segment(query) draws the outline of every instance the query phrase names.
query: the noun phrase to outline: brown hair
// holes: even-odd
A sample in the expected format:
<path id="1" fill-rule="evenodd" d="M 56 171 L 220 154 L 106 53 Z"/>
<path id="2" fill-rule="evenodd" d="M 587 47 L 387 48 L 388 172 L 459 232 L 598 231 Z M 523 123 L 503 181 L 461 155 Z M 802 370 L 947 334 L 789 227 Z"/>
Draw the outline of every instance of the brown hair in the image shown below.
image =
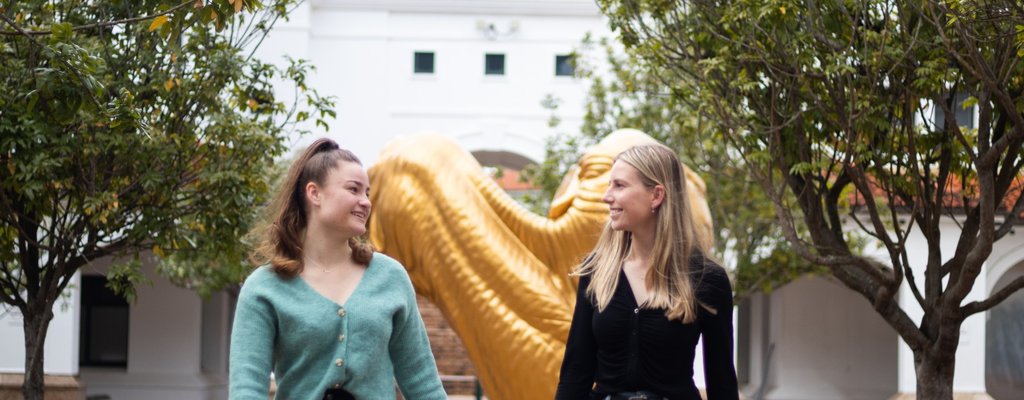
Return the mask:
<path id="1" fill-rule="evenodd" d="M 303 255 L 302 242 L 307 223 L 307 214 L 304 189 L 310 181 L 322 186 L 330 170 L 334 168 L 341 162 L 351 162 L 362 165 L 358 158 L 351 152 L 341 148 L 334 140 L 322 138 L 312 143 L 291 165 L 285 178 L 281 183 L 267 210 L 272 222 L 263 227 L 260 243 L 251 256 L 251 260 L 257 265 L 269 263 L 277 274 L 282 277 L 293 277 L 303 270 Z M 363 235 L 349 239 L 348 244 L 352 250 L 352 258 L 356 263 L 367 265 L 372 258 L 374 249 Z"/>

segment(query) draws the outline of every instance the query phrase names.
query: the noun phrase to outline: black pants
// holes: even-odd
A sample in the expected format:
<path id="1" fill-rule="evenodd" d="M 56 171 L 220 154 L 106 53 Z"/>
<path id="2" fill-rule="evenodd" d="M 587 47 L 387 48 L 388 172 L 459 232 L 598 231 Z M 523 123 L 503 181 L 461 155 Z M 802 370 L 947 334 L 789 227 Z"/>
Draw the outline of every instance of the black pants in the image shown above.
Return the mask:
<path id="1" fill-rule="evenodd" d="M 325 393 L 322 399 L 325 400 L 355 400 L 355 397 L 353 395 L 342 389 L 328 389 Z"/>

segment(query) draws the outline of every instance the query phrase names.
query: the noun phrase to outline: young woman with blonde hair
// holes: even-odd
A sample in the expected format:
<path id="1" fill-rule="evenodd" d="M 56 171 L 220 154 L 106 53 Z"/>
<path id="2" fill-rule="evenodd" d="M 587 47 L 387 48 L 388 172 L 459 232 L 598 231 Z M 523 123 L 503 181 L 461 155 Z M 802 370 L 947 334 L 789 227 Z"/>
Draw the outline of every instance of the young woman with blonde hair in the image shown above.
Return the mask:
<path id="1" fill-rule="evenodd" d="M 738 399 L 738 390 L 733 357 L 732 292 L 727 273 L 707 255 L 711 243 L 703 243 L 696 233 L 687 201 L 685 173 L 674 152 L 664 145 L 644 145 L 630 148 L 617 156 L 610 172 L 610 185 L 602 200 L 609 205 L 609 219 L 592 254 L 573 272 L 580 277 L 576 304 L 555 399 L 645 399 L 700 400 L 701 396 L 692 379 L 696 344 L 702 337 L 706 388 L 708 400 Z"/>
<path id="2" fill-rule="evenodd" d="M 266 265 L 256 269 L 243 284 L 236 309 L 230 348 L 229 399 L 267 400 L 271 370 L 276 378 L 278 399 L 395 399 L 395 381 L 407 399 L 446 399 L 418 309 L 414 290 L 404 268 L 396 261 L 375 251 L 363 238 L 371 209 L 369 179 L 357 157 L 330 139 L 320 139 L 308 147 L 292 165 L 269 209 L 274 218 L 253 258 Z"/>

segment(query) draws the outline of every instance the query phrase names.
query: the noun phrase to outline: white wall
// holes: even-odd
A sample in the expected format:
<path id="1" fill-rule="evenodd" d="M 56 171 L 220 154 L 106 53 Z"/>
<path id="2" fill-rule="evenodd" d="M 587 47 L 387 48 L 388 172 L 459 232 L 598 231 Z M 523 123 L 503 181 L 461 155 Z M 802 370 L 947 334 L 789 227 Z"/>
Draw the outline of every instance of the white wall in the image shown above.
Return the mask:
<path id="1" fill-rule="evenodd" d="M 44 374 L 73 375 L 78 373 L 78 354 L 80 303 L 78 293 L 80 275 L 76 274 L 65 290 L 64 294 L 53 307 L 54 318 L 50 322 L 44 346 Z M 15 308 L 0 304 L 0 341 L 3 345 L 0 355 L 0 373 L 23 373 L 25 364 L 24 330 L 20 312 Z"/>
<path id="2" fill-rule="evenodd" d="M 986 292 L 990 293 L 998 288 L 996 286 L 1006 273 L 1024 261 L 1024 226 L 1020 226 L 1011 230 L 1011 232 L 998 241 L 993 244 L 992 254 L 986 262 Z"/>
<path id="3" fill-rule="evenodd" d="M 452 136 L 468 151 L 485 150 L 510 151 L 540 162 L 543 158 L 544 138 L 557 132 L 577 132 L 582 121 L 586 86 L 572 78 L 554 76 L 555 56 L 570 53 L 588 31 L 608 35 L 606 25 L 593 2 L 575 1 L 525 2 L 467 1 L 313 1 L 294 13 L 291 21 L 275 30 L 258 51 L 260 58 L 276 63 L 282 54 L 309 59 L 317 69 L 309 83 L 323 95 L 336 96 L 338 116 L 326 134 L 356 153 L 369 167 L 387 141 L 412 133 L 430 131 Z M 507 73 L 503 76 L 484 76 L 484 53 L 505 53 Z M 539 103 L 549 93 L 563 100 L 557 114 L 564 121 L 558 130 L 547 127 L 548 112 Z M 435 55 L 435 74 L 413 74 L 413 52 L 432 51 Z M 490 40 L 478 26 L 492 24 L 503 34 L 516 27 L 514 33 Z M 308 124 L 316 132 L 312 136 L 293 140 L 294 149 L 305 145 L 325 132 Z"/>
<path id="4" fill-rule="evenodd" d="M 769 360 L 765 397 L 772 400 L 861 399 L 885 399 L 896 392 L 896 357 L 895 334 L 862 297 L 831 278 L 817 277 L 804 277 L 775 291 L 767 299 L 763 296 L 752 297 L 751 306 L 754 345 L 751 349 L 751 362 L 759 365 L 751 371 L 751 384 L 746 393 L 752 397 L 760 386 L 765 360 Z M 769 357 L 767 347 L 774 343 L 774 349 Z M 767 323 L 767 335 L 763 332 Z M 764 312 L 765 300 L 768 310 Z"/>

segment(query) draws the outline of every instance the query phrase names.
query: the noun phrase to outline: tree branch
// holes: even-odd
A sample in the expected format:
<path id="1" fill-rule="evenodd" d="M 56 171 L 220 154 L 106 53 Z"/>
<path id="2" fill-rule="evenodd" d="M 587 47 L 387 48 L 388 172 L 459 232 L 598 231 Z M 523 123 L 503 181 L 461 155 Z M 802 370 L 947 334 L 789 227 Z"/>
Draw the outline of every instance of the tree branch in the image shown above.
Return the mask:
<path id="1" fill-rule="evenodd" d="M 980 198 L 978 207 L 980 215 L 979 232 L 972 248 L 967 254 L 962 264 L 953 268 L 953 273 L 950 277 L 948 290 L 944 300 L 949 304 L 959 305 L 973 287 L 985 261 L 991 253 L 995 232 L 994 223 L 996 202 L 994 198 L 994 181 L 993 172 L 982 170 L 979 165 L 977 178 L 979 185 Z"/>
<path id="2" fill-rule="evenodd" d="M 193 0 L 187 0 L 165 11 L 158 13 L 145 16 L 96 23 L 72 27 L 73 31 L 87 30 L 137 22 L 151 19 L 172 13 L 190 4 L 195 3 Z M 12 31 L 0 31 L 0 36 L 13 36 L 22 35 L 31 37 L 49 35 L 53 33 L 53 30 L 30 31 L 26 31 L 15 25 L 6 18 L 2 18 L 16 30 Z"/>
<path id="3" fill-rule="evenodd" d="M 987 299 L 983 301 L 977 301 L 969 303 L 960 308 L 960 319 L 962 320 L 974 314 L 986 311 L 997 305 L 1014 293 L 1024 287 L 1024 276 L 1019 276 Z"/>
<path id="4" fill-rule="evenodd" d="M 1024 184 L 1018 180 L 1017 181 L 1019 185 L 1018 188 L 1017 198 L 1013 207 L 1009 211 L 1008 215 L 1006 216 L 997 230 L 995 236 L 995 240 L 999 240 L 1012 230 L 1018 220 L 1021 213 L 1024 212 Z"/>
<path id="5" fill-rule="evenodd" d="M 1014 128 L 1010 133 L 990 144 L 981 139 L 987 138 L 987 132 L 979 132 L 979 151 L 979 168 L 997 163 L 1011 140 L 1018 140 L 1024 137 L 1024 117 L 1018 111 L 1014 101 L 1004 89 L 1006 82 L 997 81 L 998 77 L 990 70 L 974 41 L 970 40 L 960 46 L 955 44 L 947 37 L 943 28 L 944 24 L 937 20 L 933 13 L 930 22 L 937 28 L 936 30 L 947 49 L 947 53 L 955 58 L 961 67 L 965 68 L 986 87 L 1011 121 Z M 969 39 L 961 20 L 957 19 L 951 25 L 962 39 Z M 941 7 L 940 13 L 944 15 L 954 12 L 941 3 L 935 2 L 936 6 Z M 962 47 L 968 54 L 969 60 L 957 51 L 957 47 Z"/>

